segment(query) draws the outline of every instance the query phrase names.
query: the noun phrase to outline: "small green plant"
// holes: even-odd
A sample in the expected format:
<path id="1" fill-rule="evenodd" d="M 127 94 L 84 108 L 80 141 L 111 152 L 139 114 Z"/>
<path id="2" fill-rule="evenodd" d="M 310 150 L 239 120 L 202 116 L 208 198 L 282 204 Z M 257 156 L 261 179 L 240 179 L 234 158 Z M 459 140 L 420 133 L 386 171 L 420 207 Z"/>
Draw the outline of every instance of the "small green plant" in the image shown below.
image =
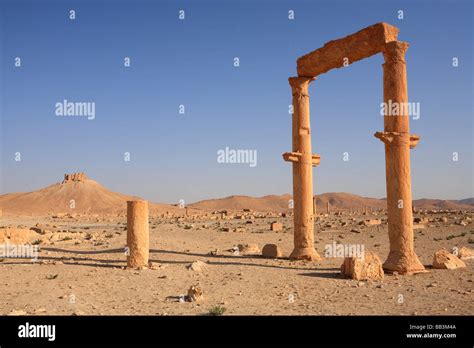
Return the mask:
<path id="1" fill-rule="evenodd" d="M 91 235 L 93 234 L 88 233 L 85 235 L 85 239 L 87 240 L 91 240 L 93 236 Z"/>
<path id="2" fill-rule="evenodd" d="M 226 308 L 222 306 L 218 305 L 209 309 L 209 314 L 215 316 L 219 316 L 224 314 L 226 310 Z"/>
<path id="3" fill-rule="evenodd" d="M 66 236 L 61 240 L 63 241 L 67 241 L 72 240 L 72 237 L 68 236 Z"/>
<path id="4" fill-rule="evenodd" d="M 111 233 L 109 233 L 105 235 L 105 238 L 113 238 L 113 234 Z"/>
<path id="5" fill-rule="evenodd" d="M 456 237 L 455 235 L 448 235 L 450 236 L 446 237 L 446 240 L 450 240 Z"/>
<path id="6" fill-rule="evenodd" d="M 35 240 L 30 244 L 34 245 L 38 245 L 42 243 L 42 240 L 38 239 L 36 240 Z"/>

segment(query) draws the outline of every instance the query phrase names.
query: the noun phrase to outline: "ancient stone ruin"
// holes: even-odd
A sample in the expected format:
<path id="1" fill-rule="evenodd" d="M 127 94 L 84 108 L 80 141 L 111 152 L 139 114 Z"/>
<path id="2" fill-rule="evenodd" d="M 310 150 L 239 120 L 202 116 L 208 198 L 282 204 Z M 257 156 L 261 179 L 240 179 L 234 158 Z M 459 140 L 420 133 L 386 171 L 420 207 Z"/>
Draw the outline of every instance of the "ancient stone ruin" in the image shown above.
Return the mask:
<path id="1" fill-rule="evenodd" d="M 65 174 L 64 175 L 64 179 L 62 183 L 63 184 L 70 182 L 82 182 L 89 178 L 87 176 L 84 172 L 77 172 L 79 173 Z"/>
<path id="2" fill-rule="evenodd" d="M 308 86 L 317 76 L 335 68 L 339 68 L 379 53 L 384 55 L 383 73 L 384 103 L 403 105 L 408 102 L 405 54 L 409 44 L 397 40 L 398 28 L 385 23 L 378 23 L 346 37 L 328 42 L 322 47 L 298 59 L 297 64 L 298 77 L 289 77 L 289 83 L 292 89 L 293 101 L 292 140 L 292 152 L 284 153 L 283 159 L 292 163 L 293 173 L 294 224 L 294 249 L 290 257 L 294 259 L 319 260 L 320 258 L 314 247 L 314 221 L 312 167 L 320 163 L 320 155 L 312 154 Z M 414 249 L 410 159 L 410 149 L 414 148 L 419 140 L 419 136 L 410 134 L 409 127 L 409 117 L 406 108 L 400 108 L 401 112 L 396 116 L 389 115 L 390 110 L 386 108 L 384 119 L 384 132 L 375 132 L 375 136 L 383 142 L 385 147 L 388 220 L 388 229 L 390 244 L 390 252 L 383 266 L 384 270 L 401 274 L 410 274 L 424 271 L 424 267 L 419 261 Z"/>
<path id="3" fill-rule="evenodd" d="M 148 266 L 149 254 L 149 225 L 148 202 L 143 200 L 139 200 L 135 201 L 127 201 L 127 267 L 136 268 L 144 267 Z"/>

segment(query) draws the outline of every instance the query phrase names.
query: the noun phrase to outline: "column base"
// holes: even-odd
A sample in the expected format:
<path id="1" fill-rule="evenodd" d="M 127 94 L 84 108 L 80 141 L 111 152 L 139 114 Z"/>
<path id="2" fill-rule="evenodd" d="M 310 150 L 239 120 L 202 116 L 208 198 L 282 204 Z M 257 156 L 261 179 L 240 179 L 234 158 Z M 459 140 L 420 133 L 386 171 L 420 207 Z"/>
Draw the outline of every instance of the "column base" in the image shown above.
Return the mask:
<path id="1" fill-rule="evenodd" d="M 390 251 L 386 261 L 384 262 L 383 267 L 384 271 L 388 273 L 398 272 L 398 274 L 405 275 L 411 275 L 411 274 L 427 272 L 425 268 L 421 263 L 415 253 L 413 253 L 407 256 L 397 251 Z"/>
<path id="2" fill-rule="evenodd" d="M 148 265 L 148 261 L 137 260 L 132 258 L 133 259 L 128 258 L 130 259 L 127 259 L 127 268 L 134 269 L 136 269 L 149 266 Z"/>
<path id="3" fill-rule="evenodd" d="M 291 254 L 289 258 L 291 260 L 302 260 L 315 261 L 319 261 L 323 259 L 321 257 L 313 247 L 308 247 L 306 248 L 295 248 Z"/>

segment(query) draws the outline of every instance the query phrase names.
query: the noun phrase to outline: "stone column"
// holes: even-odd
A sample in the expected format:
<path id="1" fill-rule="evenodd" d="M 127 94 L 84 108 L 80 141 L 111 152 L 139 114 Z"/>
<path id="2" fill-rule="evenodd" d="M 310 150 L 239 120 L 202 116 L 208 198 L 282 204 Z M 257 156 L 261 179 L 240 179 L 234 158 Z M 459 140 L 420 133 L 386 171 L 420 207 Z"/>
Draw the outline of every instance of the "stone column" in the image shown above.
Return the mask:
<path id="1" fill-rule="evenodd" d="M 148 265 L 149 253 L 149 227 L 148 206 L 148 202 L 143 200 L 139 200 L 135 201 L 127 201 L 127 245 L 129 253 L 127 257 L 127 267 L 134 268 L 142 267 Z"/>
<path id="2" fill-rule="evenodd" d="M 292 152 L 283 154 L 284 159 L 292 162 L 293 172 L 294 227 L 294 249 L 290 256 L 290 259 L 304 260 L 320 260 L 321 258 L 314 248 L 314 218 L 313 197 L 312 166 L 319 164 L 319 156 L 311 154 L 311 140 L 308 87 L 310 82 L 315 78 L 297 77 L 290 77 L 289 82 L 292 89 L 293 101 L 292 136 Z"/>
<path id="3" fill-rule="evenodd" d="M 419 139 L 417 135 L 410 135 L 409 128 L 409 116 L 406 108 L 401 106 L 407 105 L 408 100 L 405 55 L 408 44 L 404 42 L 394 41 L 387 43 L 383 51 L 385 62 L 383 66 L 384 90 L 384 100 L 386 107 L 384 118 L 384 132 L 378 132 L 374 135 L 385 143 L 388 228 L 390 247 L 390 251 L 387 259 L 383 265 L 384 269 L 389 272 L 397 272 L 401 274 L 411 274 L 425 271 L 424 267 L 420 262 L 414 250 L 412 203 L 410 164 L 410 148 L 414 148 Z M 397 106 L 399 113 L 395 113 Z"/>

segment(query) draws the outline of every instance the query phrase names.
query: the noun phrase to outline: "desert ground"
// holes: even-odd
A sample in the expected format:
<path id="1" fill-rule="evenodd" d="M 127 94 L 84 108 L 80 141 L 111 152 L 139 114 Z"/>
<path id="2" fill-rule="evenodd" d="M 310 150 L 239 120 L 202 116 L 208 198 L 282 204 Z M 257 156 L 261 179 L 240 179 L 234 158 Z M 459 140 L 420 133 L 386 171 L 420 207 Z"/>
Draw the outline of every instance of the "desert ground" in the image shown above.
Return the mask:
<path id="1" fill-rule="evenodd" d="M 465 260 L 466 267 L 452 270 L 431 269 L 434 252 L 442 248 L 473 247 L 474 229 L 471 212 L 464 211 L 428 210 L 415 213 L 415 250 L 428 272 L 407 276 L 385 274 L 383 281 L 358 281 L 344 278 L 339 274 L 343 258 L 325 258 L 320 262 L 295 261 L 263 258 L 256 246 L 260 248 L 269 243 L 278 244 L 288 256 L 293 246 L 293 221 L 291 216 L 275 212 L 258 213 L 246 211 L 184 216 L 156 214 L 150 216 L 150 267 L 139 270 L 127 269 L 124 249 L 126 242 L 126 216 L 122 214 L 59 214 L 27 215 L 2 213 L 2 227 L 34 228 L 32 243 L 40 247 L 38 260 L 7 258 L 0 259 L 0 293 L 0 315 L 207 315 L 215 311 L 229 315 L 471 315 L 474 311 L 474 260 Z M 319 213 L 315 225 L 315 248 L 323 257 L 325 245 L 336 243 L 364 245 L 366 251 L 374 251 L 385 261 L 389 245 L 385 211 Z M 190 302 L 183 299 L 192 285 L 202 288 L 202 296 L 198 301 Z M 284 226 L 280 231 L 271 231 L 270 226 L 275 220 Z M 366 220 L 381 220 L 374 225 L 366 224 Z"/>

